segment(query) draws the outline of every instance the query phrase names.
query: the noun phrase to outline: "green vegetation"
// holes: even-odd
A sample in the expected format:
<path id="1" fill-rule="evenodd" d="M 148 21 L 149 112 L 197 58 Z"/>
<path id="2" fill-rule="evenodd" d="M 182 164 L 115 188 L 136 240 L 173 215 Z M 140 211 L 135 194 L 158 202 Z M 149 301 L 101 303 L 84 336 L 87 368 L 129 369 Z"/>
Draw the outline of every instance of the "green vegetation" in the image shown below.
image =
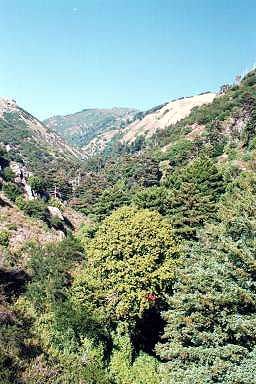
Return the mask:
<path id="1" fill-rule="evenodd" d="M 6 230 L 0 230 L 0 245 L 7 247 L 9 243 L 10 235 L 10 233 Z"/>
<path id="2" fill-rule="evenodd" d="M 255 293 L 255 261 L 254 255 L 255 240 L 252 232 L 255 222 L 255 193 L 254 188 L 250 183 L 255 183 L 255 178 L 249 175 L 238 180 L 238 186 L 225 194 L 218 213 L 220 224 L 206 227 L 201 244 L 195 245 L 183 261 L 182 267 L 178 273 L 177 284 L 174 288 L 174 294 L 170 296 L 168 301 L 170 309 L 164 313 L 164 318 L 167 323 L 162 343 L 158 344 L 157 351 L 162 359 L 169 362 L 165 367 L 165 383 L 184 383 L 184 376 L 188 382 L 211 382 L 229 383 L 230 372 L 234 376 L 235 370 L 254 347 L 256 343 L 254 331 L 256 302 Z"/>
<path id="3" fill-rule="evenodd" d="M 15 174 L 14 173 L 11 169 L 10 167 L 5 167 L 3 171 L 3 178 L 8 182 L 13 182 L 15 178 Z"/>
<path id="4" fill-rule="evenodd" d="M 56 131 L 60 135 L 64 137 L 70 144 L 81 147 L 86 146 L 90 141 L 106 131 L 116 129 L 118 133 L 118 129 L 123 128 L 127 125 L 126 121 L 132 120 L 137 112 L 136 110 L 127 108 L 115 108 L 111 109 L 86 109 L 68 116 L 54 116 L 46 120 L 45 124 Z"/>
<path id="5" fill-rule="evenodd" d="M 192 142 L 188 140 L 183 139 L 178 141 L 171 145 L 170 149 L 168 150 L 164 153 L 160 153 L 159 156 L 160 159 L 167 159 L 169 160 L 171 165 L 174 166 L 178 164 L 180 164 L 190 156 L 190 152 L 192 155 L 193 144 Z"/>
<path id="6" fill-rule="evenodd" d="M 33 191 L 36 193 L 40 194 L 41 193 L 45 190 L 46 186 L 45 182 L 39 177 L 37 176 L 30 176 L 28 179 L 28 183 Z"/>
<path id="7" fill-rule="evenodd" d="M 103 302 L 103 312 L 108 315 L 110 319 L 117 320 L 121 319 L 129 321 L 142 316 L 144 312 L 157 302 L 161 302 L 167 288 L 171 285 L 175 270 L 176 260 L 180 253 L 179 246 L 175 243 L 169 223 L 156 212 L 151 212 L 147 210 L 138 210 L 134 208 L 124 207 L 116 211 L 99 226 L 93 238 L 84 241 L 87 255 L 88 266 L 75 283 L 75 289 L 79 292 L 91 286 L 94 291 L 94 299 L 98 302 L 97 306 L 99 310 Z"/>
<path id="8" fill-rule="evenodd" d="M 16 199 L 16 203 L 19 208 L 24 211 L 25 214 L 31 217 L 33 217 L 47 222 L 48 217 L 49 215 L 47 211 L 47 207 L 45 203 L 41 200 L 37 199 L 28 201 L 23 199 L 22 197 L 18 197 L 18 199 Z"/>
<path id="9" fill-rule="evenodd" d="M 13 176 L 8 167 L 10 161 L 14 161 L 21 164 L 25 164 L 34 175 L 30 180 L 34 188 L 36 193 L 40 193 L 46 189 L 53 189 L 57 184 L 59 189 L 59 193 L 62 193 L 65 200 L 71 197 L 71 187 L 68 182 L 76 175 L 77 169 L 84 169 L 83 162 L 75 158 L 72 154 L 59 144 L 60 137 L 57 145 L 52 133 L 48 132 L 46 127 L 41 125 L 40 130 L 37 124 L 41 124 L 33 118 L 30 114 L 18 107 L 13 112 L 4 112 L 0 119 L 0 143 L 8 144 L 10 148 L 7 153 L 3 147 L 3 154 L 0 153 L 0 165 L 4 167 L 3 175 L 7 181 L 13 181 Z"/>
<path id="10" fill-rule="evenodd" d="M 17 197 L 21 195 L 22 193 L 22 192 L 21 188 L 17 185 L 11 182 L 8 182 L 3 185 L 3 190 L 6 195 L 11 201 L 15 201 Z"/>
<path id="11" fill-rule="evenodd" d="M 7 152 L 0 152 L 0 161 L 3 166 L 3 190 L 25 214 L 45 221 L 50 226 L 60 229 L 63 224 L 56 216 L 49 218 L 44 199 L 54 180 L 64 196 L 50 198 L 49 204 L 62 209 L 65 203 L 87 214 L 90 218 L 78 232 L 64 231 L 66 238 L 54 244 L 41 245 L 28 243 L 5 259 L 0 271 L 0 382 L 20 384 L 219 384 L 256 384 L 256 342 L 256 261 L 255 257 L 256 235 L 256 160 L 255 142 L 256 76 L 254 70 L 244 78 L 239 85 L 226 87 L 224 94 L 216 98 L 212 104 L 195 108 L 189 116 L 147 142 L 139 139 L 132 148 L 120 148 L 113 154 L 90 159 L 83 170 L 79 169 L 78 185 L 71 190 L 63 175 L 64 169 L 48 183 L 48 162 L 42 175 L 36 173 L 29 181 L 39 198 L 28 202 L 10 176 Z M 9 228 L 1 223 L 0 240 L 4 254 L 8 254 Z M 187 136 L 195 123 L 204 126 L 199 137 Z M 24 258 L 24 271 L 15 269 L 15 261 Z"/>

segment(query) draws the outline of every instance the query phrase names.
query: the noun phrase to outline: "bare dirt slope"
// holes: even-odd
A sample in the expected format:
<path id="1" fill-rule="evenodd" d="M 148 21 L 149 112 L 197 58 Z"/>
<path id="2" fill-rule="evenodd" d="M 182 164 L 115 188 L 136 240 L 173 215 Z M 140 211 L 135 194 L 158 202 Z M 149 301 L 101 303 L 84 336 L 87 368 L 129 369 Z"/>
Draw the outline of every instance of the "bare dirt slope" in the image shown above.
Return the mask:
<path id="1" fill-rule="evenodd" d="M 146 114 L 141 120 L 137 120 L 131 124 L 125 129 L 125 133 L 122 139 L 123 142 L 133 142 L 139 134 L 148 137 L 152 136 L 158 129 L 164 129 L 169 126 L 188 116 L 191 111 L 194 107 L 204 105 L 212 102 L 216 95 L 215 93 L 209 93 L 211 92 L 203 94 L 176 100 L 168 103 L 156 111 Z"/>

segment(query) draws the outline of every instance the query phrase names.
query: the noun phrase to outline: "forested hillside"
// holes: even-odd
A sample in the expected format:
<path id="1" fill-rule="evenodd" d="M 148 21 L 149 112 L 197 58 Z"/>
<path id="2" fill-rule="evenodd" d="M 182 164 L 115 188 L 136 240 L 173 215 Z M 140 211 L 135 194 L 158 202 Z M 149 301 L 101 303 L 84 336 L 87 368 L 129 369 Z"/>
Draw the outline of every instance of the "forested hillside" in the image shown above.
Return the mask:
<path id="1" fill-rule="evenodd" d="M 61 190 L 63 185 L 68 185 L 70 180 L 75 176 L 78 168 L 82 166 L 81 154 L 74 148 L 70 146 L 59 136 L 53 131 L 48 128 L 41 122 L 26 111 L 17 105 L 15 101 L 10 99 L 0 98 L 0 144 L 7 149 L 9 160 L 15 161 L 28 167 L 30 171 L 44 179 L 45 183 L 51 188 L 58 184 Z"/>
<path id="2" fill-rule="evenodd" d="M 59 135 L 67 140 L 71 144 L 80 148 L 83 148 L 84 153 L 90 153 L 90 142 L 96 139 L 99 140 L 102 134 L 106 132 L 114 132 L 115 135 L 121 130 L 126 127 L 129 122 L 134 118 L 138 111 L 136 109 L 128 108 L 116 108 L 118 107 L 110 109 L 95 109 L 97 108 L 85 109 L 76 113 L 64 116 L 54 116 L 45 120 L 45 124 L 51 129 L 56 131 Z"/>
<path id="3" fill-rule="evenodd" d="M 130 143 L 114 142 L 101 153 L 83 162 L 69 158 L 55 159 L 58 165 L 57 171 L 66 174 L 61 183 L 73 180 L 72 189 L 68 194 L 58 184 L 58 180 L 45 184 L 40 172 L 48 173 L 48 163 L 40 164 L 42 171 L 37 172 L 37 164 L 33 163 L 34 152 L 30 150 L 31 160 L 25 151 L 22 160 L 30 168 L 32 173 L 23 183 L 16 178 L 11 167 L 12 157 L 7 147 L 13 135 L 0 139 L 4 144 L 0 155 L 2 192 L 1 199 L 27 217 L 47 226 L 46 233 L 63 233 L 61 239 L 41 242 L 37 239 L 25 241 L 22 247 L 14 251 L 9 244 L 14 227 L 0 226 L 1 277 L 0 306 L 0 382 L 20 384 L 208 384 L 256 384 L 256 261 L 255 257 L 256 231 L 256 71 L 252 70 L 238 83 L 223 87 L 221 91 L 210 103 L 194 107 L 189 114 L 162 130 L 158 130 L 146 140 L 140 137 Z M 5 114 L 0 130 L 17 126 L 15 122 L 9 123 Z M 25 134 L 18 143 L 20 149 L 29 142 Z M 54 182 L 60 193 L 52 196 L 50 190 Z M 30 185 L 33 197 L 29 199 L 24 185 Z M 77 224 L 73 224 L 74 215 L 78 215 Z M 58 208 L 52 216 L 50 207 Z M 62 211 L 63 219 L 56 215 Z"/>
<path id="4" fill-rule="evenodd" d="M 126 108 L 98 109 L 86 109 L 77 113 L 65 116 L 54 116 L 45 120 L 45 124 L 51 129 L 55 131 L 69 143 L 78 148 L 83 156 L 87 158 L 97 154 L 101 155 L 104 151 L 111 154 L 114 146 L 137 146 L 138 143 L 145 142 L 159 130 L 164 130 L 169 126 L 187 117 L 193 108 L 211 103 L 216 95 L 210 92 L 205 92 L 201 94 L 189 97 L 183 97 L 154 107 L 144 112 Z"/>

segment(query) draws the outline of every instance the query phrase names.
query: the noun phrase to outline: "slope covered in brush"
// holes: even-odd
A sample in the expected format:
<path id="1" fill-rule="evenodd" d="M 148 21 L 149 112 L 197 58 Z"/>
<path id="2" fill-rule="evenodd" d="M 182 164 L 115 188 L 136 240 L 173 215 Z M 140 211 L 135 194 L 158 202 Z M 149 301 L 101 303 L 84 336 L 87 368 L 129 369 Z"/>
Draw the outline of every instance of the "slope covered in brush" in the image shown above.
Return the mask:
<path id="1" fill-rule="evenodd" d="M 256 179 L 256 130 L 255 117 L 256 95 L 256 72 L 252 71 L 238 84 L 228 87 L 209 104 L 194 108 L 188 116 L 136 145 L 117 146 L 104 157 L 95 156 L 86 163 L 86 169 L 81 174 L 68 204 L 89 215 L 92 220 L 82 226 L 75 237 L 69 236 L 60 243 L 41 246 L 31 243 L 27 249 L 27 262 L 20 286 L 10 292 L 7 288 L 14 270 L 2 271 L 0 314 L 1 331 L 0 356 L 0 377 L 2 382 L 32 383 L 149 384 L 254 384 L 256 380 L 255 370 L 256 342 L 255 331 L 256 315 L 256 286 L 255 253 L 256 231 Z M 4 175 L 6 184 L 11 172 L 6 171 Z"/>
<path id="2" fill-rule="evenodd" d="M 82 165 L 80 153 L 70 146 L 59 136 L 34 117 L 17 105 L 15 101 L 7 99 L 0 99 L 0 143 L 4 145 L 8 152 L 8 159 L 25 164 L 31 171 L 43 178 L 50 184 L 61 184 L 65 183 L 75 175 L 77 170 Z"/>
<path id="3" fill-rule="evenodd" d="M 64 116 L 54 116 L 47 119 L 44 123 L 50 128 L 66 139 L 70 143 L 78 147 L 82 147 L 86 146 L 94 139 L 98 136 L 106 132 L 114 130 L 116 133 L 125 127 L 129 121 L 133 119 L 138 110 L 130 108 L 119 108 L 106 109 L 85 109 L 76 113 Z"/>

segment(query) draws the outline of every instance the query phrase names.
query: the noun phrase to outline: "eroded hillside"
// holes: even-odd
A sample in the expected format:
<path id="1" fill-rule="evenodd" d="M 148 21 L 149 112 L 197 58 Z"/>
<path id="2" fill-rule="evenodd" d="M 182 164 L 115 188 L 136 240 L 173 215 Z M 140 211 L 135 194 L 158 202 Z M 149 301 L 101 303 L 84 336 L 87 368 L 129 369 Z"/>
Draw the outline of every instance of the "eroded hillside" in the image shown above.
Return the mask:
<path id="1" fill-rule="evenodd" d="M 45 124 L 50 128 L 66 139 L 70 143 L 78 147 L 85 147 L 99 135 L 109 131 L 116 130 L 117 132 L 127 126 L 127 125 L 133 118 L 137 112 L 137 109 L 127 108 L 113 108 L 111 109 L 86 109 L 76 113 L 64 116 L 53 116 L 46 120 L 45 119 Z"/>
<path id="2" fill-rule="evenodd" d="M 216 96 L 216 94 L 208 92 L 203 94 L 190 97 L 187 97 L 169 102 L 155 111 L 151 112 L 146 112 L 143 118 L 137 119 L 126 128 L 123 133 L 121 141 L 129 143 L 133 142 L 137 137 L 141 135 L 146 138 L 150 137 L 154 134 L 159 130 L 163 130 L 188 116 L 194 107 L 198 107 L 202 105 L 211 103 Z"/>

